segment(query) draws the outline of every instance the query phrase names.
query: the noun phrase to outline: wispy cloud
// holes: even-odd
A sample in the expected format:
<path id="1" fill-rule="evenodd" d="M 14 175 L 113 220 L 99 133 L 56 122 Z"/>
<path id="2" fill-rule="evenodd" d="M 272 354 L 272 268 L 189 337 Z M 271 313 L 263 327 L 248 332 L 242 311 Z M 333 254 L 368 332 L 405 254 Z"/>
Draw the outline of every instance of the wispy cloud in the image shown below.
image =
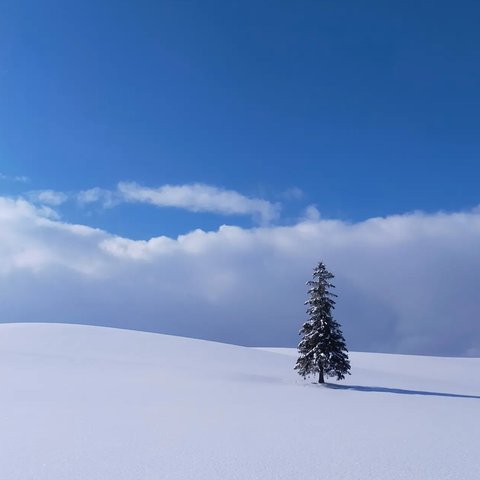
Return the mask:
<path id="1" fill-rule="evenodd" d="M 29 178 L 27 176 L 23 176 L 7 175 L 3 173 L 0 172 L 0 180 L 6 181 L 10 181 L 15 182 L 25 183 L 29 182 Z"/>
<path id="2" fill-rule="evenodd" d="M 68 196 L 66 193 L 49 189 L 41 190 L 31 191 L 27 193 L 27 197 L 33 202 L 43 204 L 43 205 L 58 206 L 62 204 L 68 200 Z"/>
<path id="3" fill-rule="evenodd" d="M 264 225 L 268 224 L 279 216 L 280 205 L 263 199 L 246 196 L 236 191 L 199 183 L 176 185 L 164 185 L 156 188 L 146 187 L 133 182 L 119 182 L 115 191 L 96 187 L 78 192 L 63 192 L 52 190 L 43 190 L 27 192 L 26 197 L 32 202 L 45 205 L 58 206 L 69 200 L 75 201 L 81 206 L 98 204 L 105 208 L 111 208 L 126 203 L 142 203 L 164 208 L 176 208 L 183 209 L 193 212 L 206 212 L 224 215 L 249 215 L 257 222 Z"/>
<path id="4" fill-rule="evenodd" d="M 291 187 L 284 191 L 281 196 L 285 199 L 288 200 L 298 200 L 303 199 L 305 195 L 303 191 L 300 188 L 296 187 Z"/>
<path id="5" fill-rule="evenodd" d="M 231 226 L 208 232 L 197 230 L 175 238 L 159 237 L 136 241 L 82 225 L 73 225 L 59 221 L 44 207 L 39 208 L 26 201 L 0 197 L 0 318 L 4 321 L 33 321 L 79 322 L 156 331 L 246 344 L 267 345 L 293 345 L 297 340 L 296 332 L 304 318 L 305 283 L 315 262 L 322 259 L 336 275 L 338 300 L 336 313 L 351 349 L 430 354 L 478 355 L 480 340 L 478 285 L 480 281 L 480 211 L 429 214 L 417 213 L 370 219 L 359 223 L 317 219 L 311 211 L 306 220 L 290 226 L 273 226 L 249 229 Z"/>
<path id="6" fill-rule="evenodd" d="M 95 187 L 90 189 L 81 191 L 75 195 L 75 197 L 79 204 L 84 205 L 95 203 L 100 203 L 103 207 L 108 208 L 118 205 L 122 200 L 121 196 L 117 192 L 104 189 L 97 187 Z"/>
<path id="7" fill-rule="evenodd" d="M 235 191 L 198 183 L 182 185 L 166 185 L 156 188 L 145 187 L 133 182 L 120 182 L 118 186 L 118 191 L 124 201 L 148 203 L 160 207 L 171 207 L 182 208 L 194 212 L 209 212 L 227 215 L 251 215 L 262 223 L 268 223 L 277 217 L 279 213 L 279 205 L 270 202 L 262 199 L 248 197 Z"/>
<path id="8" fill-rule="evenodd" d="M 303 217 L 302 218 L 306 221 L 318 221 L 321 217 L 321 215 L 319 211 L 315 205 L 310 205 L 305 208 Z"/>

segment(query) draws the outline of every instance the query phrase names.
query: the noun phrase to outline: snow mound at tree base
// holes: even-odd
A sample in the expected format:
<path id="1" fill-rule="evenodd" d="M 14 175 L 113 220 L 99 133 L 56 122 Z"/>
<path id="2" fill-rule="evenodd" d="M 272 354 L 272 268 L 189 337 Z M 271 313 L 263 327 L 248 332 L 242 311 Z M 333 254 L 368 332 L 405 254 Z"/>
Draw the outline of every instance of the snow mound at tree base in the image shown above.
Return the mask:
<path id="1" fill-rule="evenodd" d="M 351 353 L 352 373 L 344 382 L 332 382 L 325 387 L 303 380 L 293 371 L 295 349 L 256 349 L 149 333 L 76 325 L 42 324 L 4 324 L 0 326 L 1 413 L 0 418 L 0 478 L 6 480 L 126 480 L 330 479 L 335 480 L 449 479 L 476 480 L 480 477 L 480 359 L 443 358 L 359 353 Z"/>

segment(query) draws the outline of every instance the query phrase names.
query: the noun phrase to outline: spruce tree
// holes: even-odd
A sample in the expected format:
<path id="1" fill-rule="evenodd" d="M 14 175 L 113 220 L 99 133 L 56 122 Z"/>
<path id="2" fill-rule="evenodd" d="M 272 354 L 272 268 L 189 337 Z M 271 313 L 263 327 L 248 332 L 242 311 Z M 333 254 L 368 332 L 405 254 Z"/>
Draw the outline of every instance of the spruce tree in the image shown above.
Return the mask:
<path id="1" fill-rule="evenodd" d="M 334 320 L 332 312 L 335 307 L 334 299 L 338 296 L 330 291 L 335 288 L 331 281 L 334 277 L 321 261 L 314 270 L 313 280 L 307 282 L 309 298 L 304 304 L 308 306 L 307 313 L 310 319 L 304 323 L 300 332 L 303 337 L 298 346 L 299 357 L 294 368 L 304 378 L 318 373 L 319 377 L 318 383 L 325 383 L 324 377 L 335 377 L 339 380 L 344 379 L 346 374 L 350 374 L 350 364 L 346 344 L 339 323 Z"/>

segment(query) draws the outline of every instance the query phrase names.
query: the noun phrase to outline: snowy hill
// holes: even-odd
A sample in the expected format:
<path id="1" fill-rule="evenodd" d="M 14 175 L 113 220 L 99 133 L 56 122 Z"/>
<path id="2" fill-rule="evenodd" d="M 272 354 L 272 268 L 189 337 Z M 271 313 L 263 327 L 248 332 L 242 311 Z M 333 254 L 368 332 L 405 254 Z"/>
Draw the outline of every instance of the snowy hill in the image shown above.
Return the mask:
<path id="1" fill-rule="evenodd" d="M 477 480 L 480 476 L 480 359 L 441 358 L 352 353 L 352 375 L 338 387 L 322 387 L 303 380 L 293 371 L 294 349 L 256 349 L 155 334 L 85 326 L 44 324 L 4 324 L 0 326 L 0 440 L 0 480 L 68 480 L 311 479 L 353 480 L 420 479 L 448 479 Z"/>

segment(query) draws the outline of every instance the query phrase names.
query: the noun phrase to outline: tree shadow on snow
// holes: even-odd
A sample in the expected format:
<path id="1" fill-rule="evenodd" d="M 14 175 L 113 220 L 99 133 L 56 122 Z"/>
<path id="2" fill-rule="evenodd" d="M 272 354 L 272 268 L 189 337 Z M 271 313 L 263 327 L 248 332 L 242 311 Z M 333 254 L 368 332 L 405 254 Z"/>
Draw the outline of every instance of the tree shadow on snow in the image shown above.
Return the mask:
<path id="1" fill-rule="evenodd" d="M 351 390 L 365 392 L 369 392 L 386 393 L 408 395 L 431 396 L 444 397 L 457 398 L 461 398 L 480 399 L 480 396 L 472 395 L 441 392 L 424 391 L 394 388 L 371 386 L 349 385 L 325 384 L 326 387 L 334 389 L 345 390 Z"/>

